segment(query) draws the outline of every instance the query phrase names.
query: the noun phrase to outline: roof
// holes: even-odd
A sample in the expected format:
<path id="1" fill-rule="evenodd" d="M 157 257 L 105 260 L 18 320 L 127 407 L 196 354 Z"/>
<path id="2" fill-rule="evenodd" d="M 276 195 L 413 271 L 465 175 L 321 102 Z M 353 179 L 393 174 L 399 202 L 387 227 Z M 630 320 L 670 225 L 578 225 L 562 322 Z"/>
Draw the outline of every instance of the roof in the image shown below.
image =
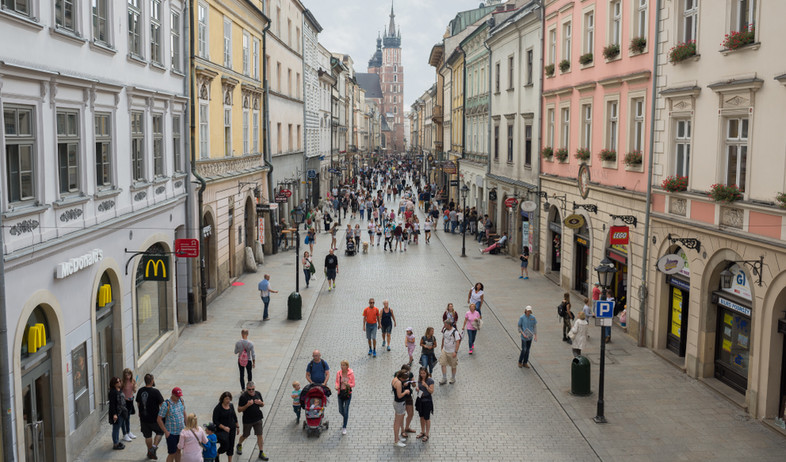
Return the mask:
<path id="1" fill-rule="evenodd" d="M 378 74 L 370 73 L 356 73 L 355 77 L 359 86 L 366 92 L 366 98 L 375 98 L 382 99 L 383 97 Z"/>
<path id="2" fill-rule="evenodd" d="M 481 19 L 488 14 L 492 12 L 496 9 L 496 5 L 492 5 L 488 6 L 484 6 L 471 10 L 459 12 L 449 24 L 450 34 L 452 37 L 465 29 L 465 28 Z"/>

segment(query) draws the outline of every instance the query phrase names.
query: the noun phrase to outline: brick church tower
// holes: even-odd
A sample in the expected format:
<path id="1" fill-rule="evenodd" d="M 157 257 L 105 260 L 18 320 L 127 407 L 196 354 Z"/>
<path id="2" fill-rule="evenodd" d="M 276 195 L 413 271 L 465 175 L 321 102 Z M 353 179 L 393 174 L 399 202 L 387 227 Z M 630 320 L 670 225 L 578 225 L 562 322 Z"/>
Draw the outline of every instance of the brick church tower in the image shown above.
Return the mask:
<path id="1" fill-rule="evenodd" d="M 396 30 L 394 9 L 391 2 L 391 8 L 389 24 L 382 37 L 378 37 L 376 52 L 369 61 L 368 72 L 378 74 L 383 97 L 381 105 L 381 112 L 385 117 L 390 131 L 382 134 L 385 138 L 383 146 L 386 151 L 403 152 L 405 148 L 404 113 L 404 69 L 401 63 L 401 37 L 400 30 Z"/>

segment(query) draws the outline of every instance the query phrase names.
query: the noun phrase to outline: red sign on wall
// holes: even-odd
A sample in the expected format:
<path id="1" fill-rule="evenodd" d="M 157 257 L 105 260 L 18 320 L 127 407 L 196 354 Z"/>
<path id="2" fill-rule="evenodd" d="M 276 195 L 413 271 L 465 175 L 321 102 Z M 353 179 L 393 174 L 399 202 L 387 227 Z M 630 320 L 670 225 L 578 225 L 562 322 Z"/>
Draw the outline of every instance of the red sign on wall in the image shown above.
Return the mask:
<path id="1" fill-rule="evenodd" d="M 629 226 L 610 226 L 610 245 L 629 245 Z"/>
<path id="2" fill-rule="evenodd" d="M 199 256 L 199 239 L 175 239 L 175 254 L 177 257 L 194 258 Z"/>
<path id="3" fill-rule="evenodd" d="M 514 197 L 508 197 L 504 202 L 506 207 L 510 208 L 515 207 L 518 203 L 517 199 Z"/>

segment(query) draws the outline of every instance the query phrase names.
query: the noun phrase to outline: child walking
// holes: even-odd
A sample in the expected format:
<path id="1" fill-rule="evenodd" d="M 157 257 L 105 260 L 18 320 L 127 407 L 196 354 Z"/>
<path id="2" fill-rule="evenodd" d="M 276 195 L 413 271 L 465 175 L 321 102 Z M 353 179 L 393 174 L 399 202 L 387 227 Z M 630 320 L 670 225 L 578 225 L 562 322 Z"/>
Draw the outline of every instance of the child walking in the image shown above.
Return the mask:
<path id="1" fill-rule="evenodd" d="M 413 333 L 413 329 L 409 326 L 406 331 L 405 344 L 407 348 L 409 357 L 409 364 L 411 365 L 413 361 L 413 353 L 416 347 L 415 343 L 416 339 Z"/>
<path id="2" fill-rule="evenodd" d="M 292 402 L 293 406 L 293 410 L 296 415 L 296 424 L 298 424 L 301 416 L 301 406 L 300 402 L 301 386 L 298 381 L 294 381 L 292 385 L 293 389 L 291 393 Z"/>
<path id="3" fill-rule="evenodd" d="M 207 443 L 203 444 L 203 450 L 202 457 L 204 462 L 212 462 L 216 461 L 217 457 L 217 444 L 216 427 L 214 423 L 209 423 L 205 425 L 205 430 L 207 441 Z"/>

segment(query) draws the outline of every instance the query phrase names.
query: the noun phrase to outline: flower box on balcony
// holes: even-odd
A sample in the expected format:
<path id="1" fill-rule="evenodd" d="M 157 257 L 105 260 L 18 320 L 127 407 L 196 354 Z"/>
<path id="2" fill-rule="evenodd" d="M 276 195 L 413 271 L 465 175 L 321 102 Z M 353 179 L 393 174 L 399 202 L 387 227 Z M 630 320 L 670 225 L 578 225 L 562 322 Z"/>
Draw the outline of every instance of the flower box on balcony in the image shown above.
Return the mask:
<path id="1" fill-rule="evenodd" d="M 591 53 L 587 53 L 582 55 L 579 57 L 579 62 L 581 65 L 585 65 L 589 64 L 593 62 L 593 54 Z"/>
<path id="2" fill-rule="evenodd" d="M 559 64 L 560 72 L 564 73 L 570 70 L 571 65 L 569 61 L 567 59 L 563 59 Z"/>
<path id="3" fill-rule="evenodd" d="M 688 176 L 669 176 L 661 182 L 661 187 L 665 190 L 669 192 L 679 192 L 686 191 L 688 184 Z"/>
<path id="4" fill-rule="evenodd" d="M 599 157 L 602 161 L 607 162 L 612 162 L 616 161 L 617 155 L 616 151 L 614 150 L 606 149 L 602 149 L 599 153 Z"/>
<path id="5" fill-rule="evenodd" d="M 591 155 L 591 151 L 587 148 L 578 148 L 575 154 L 575 158 L 581 161 L 586 161 L 590 159 Z"/>
<path id="6" fill-rule="evenodd" d="M 735 50 L 750 44 L 754 42 L 755 38 L 755 32 L 753 23 L 746 28 L 740 31 L 733 31 L 725 35 L 721 44 L 722 50 Z"/>
<path id="7" fill-rule="evenodd" d="M 554 74 L 555 68 L 554 64 L 549 64 L 545 66 L 544 67 L 544 71 L 546 76 L 548 77 L 552 77 Z"/>
<path id="8" fill-rule="evenodd" d="M 708 194 L 709 198 L 717 202 L 722 202 L 731 203 L 742 199 L 743 195 L 740 189 L 735 185 L 713 184 Z"/>
<path id="9" fill-rule="evenodd" d="M 625 156 L 624 161 L 627 166 L 631 167 L 636 166 L 640 166 L 642 163 L 642 154 L 640 150 L 633 150 L 635 151 L 628 152 Z"/>
<path id="10" fill-rule="evenodd" d="M 696 55 L 696 41 L 690 41 L 688 42 L 680 43 L 673 47 L 671 49 L 668 54 L 670 63 L 678 63 Z"/>
<path id="11" fill-rule="evenodd" d="M 636 54 L 640 54 L 645 50 L 647 43 L 647 39 L 644 37 L 634 37 L 631 41 L 629 48 L 630 52 Z"/>
<path id="12" fill-rule="evenodd" d="M 603 55 L 606 60 L 612 60 L 618 57 L 620 53 L 620 48 L 619 44 L 611 44 L 603 48 Z"/>
<path id="13" fill-rule="evenodd" d="M 567 160 L 568 156 L 568 150 L 564 148 L 560 148 L 554 152 L 554 157 L 560 162 L 564 162 Z"/>
<path id="14" fill-rule="evenodd" d="M 550 147 L 545 147 L 541 150 L 541 154 L 544 159 L 549 160 L 551 161 L 554 155 L 554 150 Z"/>

